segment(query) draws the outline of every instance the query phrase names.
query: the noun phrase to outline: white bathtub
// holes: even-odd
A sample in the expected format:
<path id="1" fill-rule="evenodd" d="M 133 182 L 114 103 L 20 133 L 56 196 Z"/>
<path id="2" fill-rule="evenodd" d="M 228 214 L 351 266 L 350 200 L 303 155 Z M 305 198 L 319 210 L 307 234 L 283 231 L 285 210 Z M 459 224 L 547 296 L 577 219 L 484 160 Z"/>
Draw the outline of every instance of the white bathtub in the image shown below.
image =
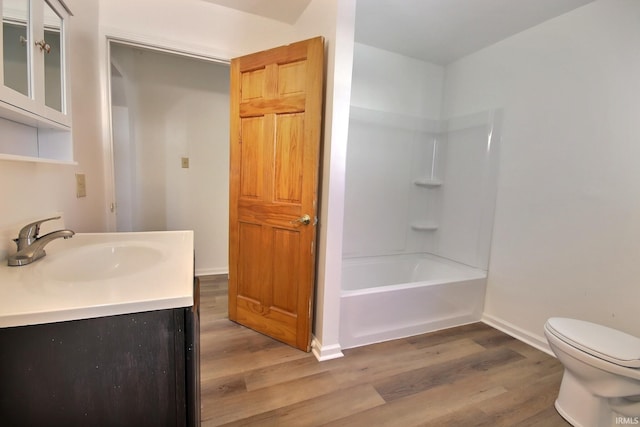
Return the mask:
<path id="1" fill-rule="evenodd" d="M 477 321 L 480 319 L 483 309 L 487 272 L 428 254 L 412 254 L 348 259 L 343 260 L 340 329 L 340 343 L 342 348 L 350 348 L 410 336 Z"/>

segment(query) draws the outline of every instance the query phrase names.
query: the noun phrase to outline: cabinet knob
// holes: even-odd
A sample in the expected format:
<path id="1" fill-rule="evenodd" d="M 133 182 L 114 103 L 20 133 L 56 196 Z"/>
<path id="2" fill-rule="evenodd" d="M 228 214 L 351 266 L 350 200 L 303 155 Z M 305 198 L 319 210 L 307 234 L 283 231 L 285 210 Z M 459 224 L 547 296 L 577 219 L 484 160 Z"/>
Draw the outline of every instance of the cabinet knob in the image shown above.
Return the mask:
<path id="1" fill-rule="evenodd" d="M 41 52 L 50 53 L 51 49 L 51 47 L 43 38 L 43 40 L 35 42 L 35 44 L 39 47 Z"/>

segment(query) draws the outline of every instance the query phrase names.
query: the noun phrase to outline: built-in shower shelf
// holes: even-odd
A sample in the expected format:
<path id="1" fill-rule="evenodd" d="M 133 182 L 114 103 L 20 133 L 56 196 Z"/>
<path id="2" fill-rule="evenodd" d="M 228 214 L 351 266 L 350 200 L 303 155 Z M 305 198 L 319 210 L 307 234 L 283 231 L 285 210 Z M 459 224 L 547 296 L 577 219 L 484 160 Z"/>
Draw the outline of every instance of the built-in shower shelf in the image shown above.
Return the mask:
<path id="1" fill-rule="evenodd" d="M 442 185 L 442 181 L 437 179 L 427 178 L 420 178 L 416 180 L 415 179 L 414 184 L 421 187 L 434 188 L 439 187 Z"/>
<path id="2" fill-rule="evenodd" d="M 431 222 L 415 222 L 411 224 L 411 228 L 416 231 L 434 231 L 438 229 L 438 224 Z"/>

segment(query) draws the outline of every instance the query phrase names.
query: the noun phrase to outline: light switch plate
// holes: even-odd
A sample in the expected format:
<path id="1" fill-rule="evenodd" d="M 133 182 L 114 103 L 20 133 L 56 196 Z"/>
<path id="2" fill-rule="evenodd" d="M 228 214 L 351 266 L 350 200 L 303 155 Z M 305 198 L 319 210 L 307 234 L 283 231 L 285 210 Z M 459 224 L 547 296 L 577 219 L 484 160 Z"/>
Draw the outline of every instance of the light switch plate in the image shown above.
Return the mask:
<path id="1" fill-rule="evenodd" d="M 189 157 L 183 157 L 182 156 L 181 161 L 182 168 L 189 168 Z"/>
<path id="2" fill-rule="evenodd" d="M 86 197 L 86 185 L 85 174 L 75 173 L 76 179 L 76 194 L 77 198 Z"/>

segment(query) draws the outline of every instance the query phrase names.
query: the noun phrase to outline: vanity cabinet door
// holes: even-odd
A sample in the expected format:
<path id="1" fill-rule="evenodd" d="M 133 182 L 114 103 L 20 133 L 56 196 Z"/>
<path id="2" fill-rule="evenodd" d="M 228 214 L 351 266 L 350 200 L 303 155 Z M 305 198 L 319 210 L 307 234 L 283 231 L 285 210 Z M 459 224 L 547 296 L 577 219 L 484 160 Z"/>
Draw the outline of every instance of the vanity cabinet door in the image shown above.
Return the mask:
<path id="1" fill-rule="evenodd" d="M 57 0 L 0 0 L 2 15 L 2 31 L 0 31 L 0 57 L 2 64 L 0 68 L 0 117 L 39 128 L 51 128 L 62 130 L 70 128 L 71 124 L 68 90 L 69 83 L 68 62 L 68 22 L 69 12 L 64 5 Z"/>
<path id="2" fill-rule="evenodd" d="M 189 347 L 195 348 L 193 308 L 181 308 L 57 323 L 0 329 L 0 425 L 9 426 L 186 426 L 188 419 L 192 422 L 199 417 L 187 413 L 195 406 L 192 401 L 195 397 L 186 389 L 199 390 L 188 378 L 189 373 L 193 377 L 194 367 L 187 367 L 197 356 Z"/>

